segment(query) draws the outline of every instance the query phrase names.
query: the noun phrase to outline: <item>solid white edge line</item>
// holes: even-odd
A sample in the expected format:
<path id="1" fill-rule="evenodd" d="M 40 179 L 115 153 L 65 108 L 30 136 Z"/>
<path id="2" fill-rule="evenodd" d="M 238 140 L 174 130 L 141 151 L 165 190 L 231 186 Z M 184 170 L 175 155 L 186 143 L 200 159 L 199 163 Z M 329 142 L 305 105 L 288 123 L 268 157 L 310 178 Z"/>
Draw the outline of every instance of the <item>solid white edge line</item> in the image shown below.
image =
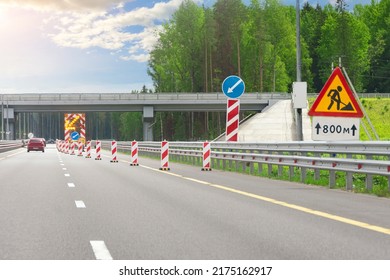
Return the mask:
<path id="1" fill-rule="evenodd" d="M 105 244 L 105 242 L 100 240 L 91 240 L 90 243 L 92 247 L 94 253 L 97 260 L 113 260 L 113 259 Z"/>

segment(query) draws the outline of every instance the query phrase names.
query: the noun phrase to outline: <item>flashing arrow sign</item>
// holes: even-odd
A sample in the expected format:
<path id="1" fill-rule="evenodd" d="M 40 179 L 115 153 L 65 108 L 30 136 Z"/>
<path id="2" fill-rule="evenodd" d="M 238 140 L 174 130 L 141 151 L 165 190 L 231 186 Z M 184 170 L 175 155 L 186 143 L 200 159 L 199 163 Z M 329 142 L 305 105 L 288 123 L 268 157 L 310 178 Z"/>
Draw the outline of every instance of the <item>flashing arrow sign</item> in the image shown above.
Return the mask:
<path id="1" fill-rule="evenodd" d="M 222 86 L 222 90 L 223 92 L 228 98 L 235 99 L 239 98 L 244 92 L 245 90 L 245 84 L 243 80 L 239 77 L 234 75 L 230 75 L 232 76 L 229 76 L 223 81 Z"/>
<path id="2" fill-rule="evenodd" d="M 329 117 L 314 117 L 312 122 L 313 126 L 312 131 L 312 139 L 315 140 L 338 141 L 341 140 L 359 140 L 360 132 L 359 130 L 360 126 L 360 118 L 351 118 Z"/>

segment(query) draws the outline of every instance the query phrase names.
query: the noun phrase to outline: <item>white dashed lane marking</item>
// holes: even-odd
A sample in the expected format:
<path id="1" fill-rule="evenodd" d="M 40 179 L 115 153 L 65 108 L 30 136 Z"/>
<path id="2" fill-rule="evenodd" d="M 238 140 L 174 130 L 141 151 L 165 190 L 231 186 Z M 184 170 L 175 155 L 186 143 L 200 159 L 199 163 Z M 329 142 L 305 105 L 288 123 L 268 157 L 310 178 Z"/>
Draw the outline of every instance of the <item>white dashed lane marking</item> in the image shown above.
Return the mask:
<path id="1" fill-rule="evenodd" d="M 94 241 L 90 241 L 93 251 L 97 260 L 113 260 L 112 256 L 111 255 L 106 246 L 104 241 L 96 240 Z"/>
<path id="2" fill-rule="evenodd" d="M 68 187 L 73 188 L 75 187 L 75 184 L 73 183 L 68 183 L 68 185 L 67 183 Z"/>
<path id="3" fill-rule="evenodd" d="M 84 202 L 80 200 L 76 200 L 75 203 L 77 208 L 86 208 L 85 203 Z"/>

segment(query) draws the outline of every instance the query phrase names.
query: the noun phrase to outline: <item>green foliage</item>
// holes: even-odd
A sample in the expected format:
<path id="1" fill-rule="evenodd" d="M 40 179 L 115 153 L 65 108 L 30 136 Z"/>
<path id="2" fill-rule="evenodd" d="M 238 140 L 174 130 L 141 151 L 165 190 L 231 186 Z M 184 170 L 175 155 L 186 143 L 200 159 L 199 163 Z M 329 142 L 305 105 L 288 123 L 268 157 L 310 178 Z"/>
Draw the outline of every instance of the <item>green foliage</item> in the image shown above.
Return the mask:
<path id="1" fill-rule="evenodd" d="M 377 133 L 381 141 L 382 140 L 390 140 L 390 121 L 389 123 L 390 115 L 390 98 L 363 98 L 361 101 Z M 365 134 L 364 129 L 360 129 L 361 133 L 360 138 L 362 140 L 369 140 L 368 136 Z"/>

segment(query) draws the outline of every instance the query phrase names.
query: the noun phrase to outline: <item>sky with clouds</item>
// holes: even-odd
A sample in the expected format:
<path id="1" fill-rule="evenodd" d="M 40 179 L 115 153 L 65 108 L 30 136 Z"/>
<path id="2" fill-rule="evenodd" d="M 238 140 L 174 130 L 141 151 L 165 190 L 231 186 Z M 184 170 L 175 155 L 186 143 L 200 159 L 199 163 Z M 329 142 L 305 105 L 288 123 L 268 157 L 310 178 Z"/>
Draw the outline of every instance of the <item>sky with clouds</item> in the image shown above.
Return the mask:
<path id="1" fill-rule="evenodd" d="M 158 38 L 156 34 L 162 23 L 168 20 L 183 0 L 64 0 L 0 0 L 0 93 L 40 93 L 127 92 L 140 89 L 145 85 L 152 89 L 152 82 L 147 73 L 147 63 L 150 51 Z M 200 5 L 212 6 L 216 0 L 193 0 Z M 301 0 L 302 3 L 308 1 L 313 4 L 330 2 L 334 0 Z M 371 0 L 350 0 L 351 4 L 368 2 Z M 295 5 L 296 0 L 282 0 L 286 4 Z"/>

